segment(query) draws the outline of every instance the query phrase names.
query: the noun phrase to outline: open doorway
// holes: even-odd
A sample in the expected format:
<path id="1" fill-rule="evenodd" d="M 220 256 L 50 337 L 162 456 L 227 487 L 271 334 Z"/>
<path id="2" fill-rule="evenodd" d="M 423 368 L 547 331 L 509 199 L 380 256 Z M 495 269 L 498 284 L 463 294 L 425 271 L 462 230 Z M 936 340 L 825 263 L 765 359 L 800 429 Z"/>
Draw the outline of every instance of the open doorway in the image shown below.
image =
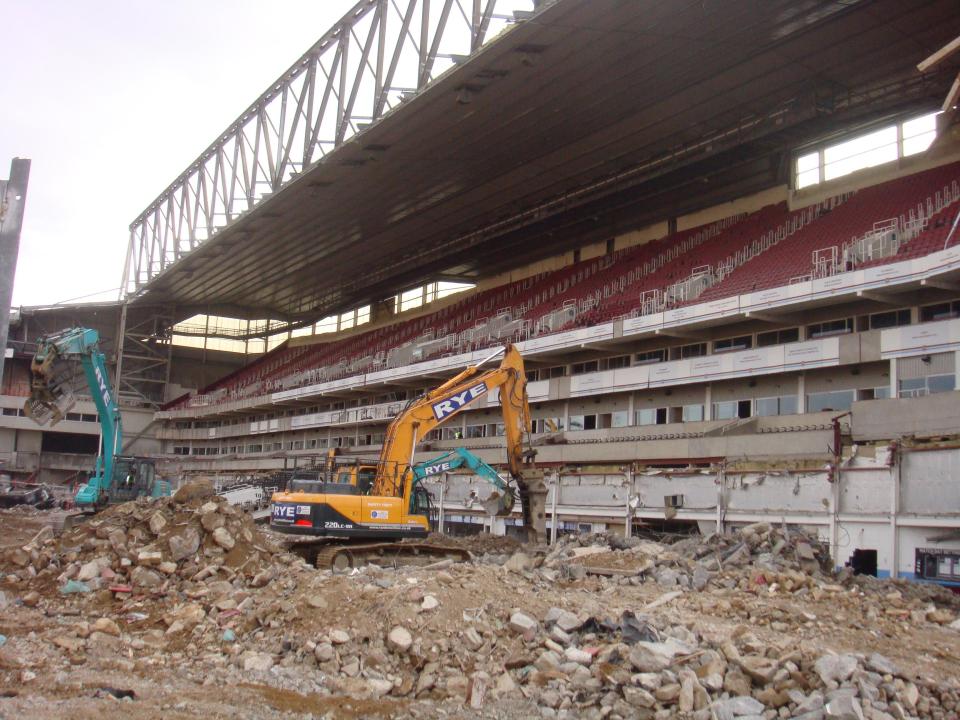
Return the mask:
<path id="1" fill-rule="evenodd" d="M 854 550 L 853 554 L 848 562 L 848 564 L 856 575 L 868 575 L 876 578 L 878 569 L 878 557 L 876 549 L 858 549 Z"/>

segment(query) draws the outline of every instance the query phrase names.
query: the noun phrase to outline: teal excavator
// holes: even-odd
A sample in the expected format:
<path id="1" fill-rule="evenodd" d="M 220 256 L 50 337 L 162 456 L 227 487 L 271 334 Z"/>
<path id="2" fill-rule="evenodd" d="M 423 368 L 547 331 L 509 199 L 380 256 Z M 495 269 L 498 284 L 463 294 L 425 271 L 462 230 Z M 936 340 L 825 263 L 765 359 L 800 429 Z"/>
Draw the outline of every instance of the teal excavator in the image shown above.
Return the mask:
<path id="1" fill-rule="evenodd" d="M 465 448 L 456 448 L 438 457 L 413 466 L 414 483 L 417 487 L 426 479 L 464 468 L 468 469 L 491 484 L 495 490 L 488 498 L 481 500 L 481 505 L 490 515 L 509 516 L 513 511 L 516 499 L 515 488 L 507 483 L 495 469 Z"/>
<path id="2" fill-rule="evenodd" d="M 100 446 L 93 473 L 85 484 L 80 486 L 75 497 L 76 507 L 86 513 L 95 512 L 106 505 L 129 501 L 141 497 L 160 497 L 170 495 L 170 483 L 157 477 L 153 459 L 123 455 L 121 414 L 110 385 L 104 355 L 99 349 L 99 337 L 96 329 L 72 328 L 41 338 L 31 364 L 31 393 L 25 404 L 25 413 L 41 426 L 59 423 L 76 401 L 74 390 L 75 361 L 79 359 L 89 391 L 97 408 L 101 430 Z"/>

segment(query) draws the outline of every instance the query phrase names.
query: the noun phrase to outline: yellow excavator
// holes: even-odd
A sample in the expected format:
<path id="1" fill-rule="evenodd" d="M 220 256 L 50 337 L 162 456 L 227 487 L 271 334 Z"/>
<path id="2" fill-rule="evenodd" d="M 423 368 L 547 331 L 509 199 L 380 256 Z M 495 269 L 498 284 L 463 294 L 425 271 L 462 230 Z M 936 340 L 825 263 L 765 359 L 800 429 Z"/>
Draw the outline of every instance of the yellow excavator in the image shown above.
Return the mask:
<path id="1" fill-rule="evenodd" d="M 542 472 L 533 465 L 534 452 L 529 441 L 531 422 L 522 355 L 509 343 L 501 349 L 412 402 L 391 421 L 377 464 L 347 466 L 327 475 L 338 482 L 311 483 L 300 487 L 295 483 L 287 490 L 273 494 L 270 525 L 273 530 L 302 537 L 290 547 L 319 566 L 343 570 L 371 561 L 376 556 L 387 558 L 403 555 L 446 556 L 464 554 L 464 550 L 423 543 L 395 541 L 426 538 L 429 531 L 430 497 L 415 471 L 414 456 L 417 445 L 427 434 L 494 390 L 498 388 L 506 439 L 508 472 L 520 495 L 524 524 L 532 541 L 545 540 L 545 503 L 547 491 Z M 502 355 L 499 367 L 483 370 L 483 366 Z"/>

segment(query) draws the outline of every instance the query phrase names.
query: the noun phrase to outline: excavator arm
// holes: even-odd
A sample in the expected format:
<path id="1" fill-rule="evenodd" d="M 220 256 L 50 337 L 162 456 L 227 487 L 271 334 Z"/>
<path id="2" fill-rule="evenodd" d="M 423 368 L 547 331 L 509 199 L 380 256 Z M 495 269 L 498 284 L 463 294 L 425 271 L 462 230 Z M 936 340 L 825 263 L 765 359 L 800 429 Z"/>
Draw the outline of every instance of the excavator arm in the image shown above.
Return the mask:
<path id="1" fill-rule="evenodd" d="M 419 482 L 427 478 L 460 469 L 465 467 L 491 484 L 495 490 L 483 503 L 484 508 L 489 514 L 503 516 L 512 513 L 516 497 L 514 490 L 500 475 L 494 468 L 475 455 L 464 448 L 457 448 L 436 458 L 415 465 L 413 469 L 414 481 Z"/>
<path id="2" fill-rule="evenodd" d="M 413 458 L 416 446 L 429 432 L 453 418 L 480 398 L 498 388 L 505 430 L 508 465 L 511 477 L 516 481 L 520 490 L 525 524 L 541 540 L 545 535 L 545 500 L 546 492 L 541 473 L 526 465 L 535 454 L 528 441 L 531 422 L 526 386 L 526 378 L 522 356 L 512 344 L 506 344 L 503 348 L 412 402 L 398 415 L 388 427 L 372 494 L 409 497 L 413 480 Z M 483 370 L 482 366 L 503 354 L 499 367 Z"/>

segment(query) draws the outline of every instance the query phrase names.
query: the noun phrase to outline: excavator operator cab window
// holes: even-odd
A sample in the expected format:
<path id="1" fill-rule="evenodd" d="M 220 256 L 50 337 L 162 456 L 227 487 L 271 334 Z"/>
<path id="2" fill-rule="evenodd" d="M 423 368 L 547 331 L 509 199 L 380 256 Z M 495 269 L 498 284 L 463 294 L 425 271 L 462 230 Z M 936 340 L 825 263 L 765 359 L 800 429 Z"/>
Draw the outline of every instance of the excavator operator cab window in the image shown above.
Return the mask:
<path id="1" fill-rule="evenodd" d="M 369 494 L 372 488 L 376 475 L 376 470 L 372 468 L 368 469 L 364 468 L 359 470 L 357 484 L 361 494 Z"/>
<path id="2" fill-rule="evenodd" d="M 416 485 L 411 493 L 410 514 L 424 516 L 429 518 L 432 505 L 431 500 L 431 496 L 428 490 L 423 485 Z"/>
<path id="3" fill-rule="evenodd" d="M 335 482 L 339 484 L 351 484 L 352 479 L 351 475 L 351 471 L 349 469 L 345 469 L 337 473 L 336 477 Z"/>

